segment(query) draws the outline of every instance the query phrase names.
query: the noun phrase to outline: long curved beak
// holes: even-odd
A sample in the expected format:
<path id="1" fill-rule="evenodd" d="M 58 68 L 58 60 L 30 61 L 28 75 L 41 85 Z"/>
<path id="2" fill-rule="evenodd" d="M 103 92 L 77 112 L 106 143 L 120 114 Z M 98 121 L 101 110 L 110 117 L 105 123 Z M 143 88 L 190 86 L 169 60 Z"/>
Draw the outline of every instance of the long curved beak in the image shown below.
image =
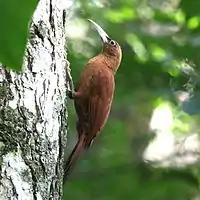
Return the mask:
<path id="1" fill-rule="evenodd" d="M 101 38 L 103 42 L 104 43 L 108 43 L 109 42 L 110 38 L 106 32 L 96 23 L 90 19 L 87 20 L 90 21 L 93 25 L 97 31 Z"/>

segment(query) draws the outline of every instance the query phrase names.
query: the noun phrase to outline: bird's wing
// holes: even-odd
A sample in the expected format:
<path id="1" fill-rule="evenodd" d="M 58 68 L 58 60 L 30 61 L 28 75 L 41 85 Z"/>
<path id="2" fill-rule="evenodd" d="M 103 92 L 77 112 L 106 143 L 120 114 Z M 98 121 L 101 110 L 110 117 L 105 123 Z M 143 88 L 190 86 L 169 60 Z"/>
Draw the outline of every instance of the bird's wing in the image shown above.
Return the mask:
<path id="1" fill-rule="evenodd" d="M 110 111 L 114 90 L 115 85 L 114 81 L 114 77 L 112 73 L 109 69 L 104 66 L 97 69 L 96 66 L 88 65 L 84 71 L 79 82 L 76 87 L 76 91 L 83 93 L 82 98 L 75 99 L 75 106 L 78 118 L 77 125 L 77 129 L 79 136 L 85 133 L 86 137 L 88 146 L 101 129 L 103 128 L 107 120 Z"/>
<path id="2" fill-rule="evenodd" d="M 90 95 L 88 99 L 88 116 L 89 130 L 87 140 L 88 146 L 90 143 L 102 129 L 104 126 L 107 120 L 110 110 L 113 97 L 114 89 L 114 78 L 112 74 L 110 73 L 106 73 L 98 72 L 98 74 L 94 76 L 91 80 Z"/>

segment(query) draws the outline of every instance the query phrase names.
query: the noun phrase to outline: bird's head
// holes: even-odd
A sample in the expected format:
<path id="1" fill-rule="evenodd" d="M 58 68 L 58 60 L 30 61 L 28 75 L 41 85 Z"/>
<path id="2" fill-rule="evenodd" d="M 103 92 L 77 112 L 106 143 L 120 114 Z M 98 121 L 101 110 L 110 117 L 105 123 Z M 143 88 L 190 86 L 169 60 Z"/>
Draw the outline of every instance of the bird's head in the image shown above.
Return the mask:
<path id="1" fill-rule="evenodd" d="M 105 31 L 96 23 L 90 19 L 88 19 L 94 26 L 95 28 L 99 34 L 103 43 L 102 53 L 108 58 L 109 58 L 112 63 L 113 63 L 113 67 L 118 68 L 121 62 L 122 55 L 122 51 L 120 46 L 115 40 L 111 39 Z"/>

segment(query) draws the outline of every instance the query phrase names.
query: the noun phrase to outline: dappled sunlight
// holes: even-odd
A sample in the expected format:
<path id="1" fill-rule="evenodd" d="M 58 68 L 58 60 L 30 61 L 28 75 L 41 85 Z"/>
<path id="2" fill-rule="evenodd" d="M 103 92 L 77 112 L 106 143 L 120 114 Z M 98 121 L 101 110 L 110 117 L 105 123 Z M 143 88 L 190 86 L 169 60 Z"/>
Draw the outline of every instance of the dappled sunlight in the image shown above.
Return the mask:
<path id="1" fill-rule="evenodd" d="M 156 135 L 155 139 L 149 145 L 146 150 L 144 154 L 144 158 L 147 160 L 156 161 L 161 160 L 166 157 L 173 153 L 175 140 L 174 141 L 174 136 L 172 132 L 173 122 L 173 114 L 169 104 L 165 103 L 164 103 L 160 105 L 153 111 L 152 117 L 150 123 L 150 128 L 155 131 Z"/>
<path id="2" fill-rule="evenodd" d="M 77 19 L 79 20 L 75 20 L 71 21 L 68 25 L 68 28 L 67 33 L 69 38 L 73 39 L 82 40 L 85 38 L 87 39 L 86 34 L 87 34 L 88 24 L 85 24 L 88 22 L 85 20 Z"/>
<path id="3" fill-rule="evenodd" d="M 188 164 L 192 164 L 198 161 L 199 157 L 199 151 L 200 145 L 199 138 L 197 133 L 188 133 L 182 136 L 175 134 L 177 133 L 173 130 L 173 126 L 175 126 L 176 120 L 173 119 L 176 117 L 172 107 L 169 103 L 164 102 L 156 107 L 152 115 L 150 123 L 150 128 L 157 134 L 153 141 L 149 144 L 144 153 L 144 159 L 149 161 L 154 162 L 159 166 L 184 166 Z M 187 123 L 189 122 L 184 122 Z"/>
<path id="4" fill-rule="evenodd" d="M 148 59 L 148 53 L 145 47 L 138 37 L 134 34 L 127 34 L 126 36 L 126 40 L 128 44 L 132 47 L 133 50 L 136 54 L 139 59 L 139 60 L 143 61 L 147 61 Z"/>

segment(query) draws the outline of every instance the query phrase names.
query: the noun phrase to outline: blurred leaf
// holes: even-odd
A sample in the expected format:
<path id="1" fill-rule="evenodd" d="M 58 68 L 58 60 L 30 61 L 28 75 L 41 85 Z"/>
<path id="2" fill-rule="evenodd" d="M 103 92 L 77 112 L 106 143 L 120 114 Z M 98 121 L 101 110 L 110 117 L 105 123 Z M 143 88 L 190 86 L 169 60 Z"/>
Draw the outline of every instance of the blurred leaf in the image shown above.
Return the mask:
<path id="1" fill-rule="evenodd" d="M 176 11 L 175 13 L 171 14 L 175 20 L 178 24 L 184 24 L 185 22 L 185 13 L 181 10 Z"/>
<path id="2" fill-rule="evenodd" d="M 134 10 L 130 7 L 123 7 L 119 10 L 110 10 L 112 9 L 106 10 L 105 14 L 105 18 L 106 16 L 110 21 L 120 23 L 127 20 L 131 20 L 131 19 L 135 18 L 136 14 L 135 16 Z"/>
<path id="3" fill-rule="evenodd" d="M 198 27 L 200 23 L 200 18 L 198 17 L 193 17 L 189 19 L 188 22 L 188 28 L 190 29 L 194 29 Z"/>
<path id="4" fill-rule="evenodd" d="M 182 106 L 183 111 L 190 115 L 200 115 L 200 97 L 199 93 L 197 94 L 193 94 L 193 96 L 192 97 L 187 99 L 184 101 L 183 102 L 181 108 Z"/>
<path id="5" fill-rule="evenodd" d="M 151 55 L 152 53 L 153 58 L 159 61 L 161 61 L 167 58 L 167 54 L 165 50 L 156 45 L 152 44 L 150 47 Z"/>
<path id="6" fill-rule="evenodd" d="M 38 1 L 36 0 L 21 0 L 17 1 L 13 0 L 9 0 L 3 1 L 4 0 L 0 1 L 0 25 L 1 29 L 0 34 L 0 60 L 5 66 L 15 70 L 20 70 L 22 66 L 24 52 L 28 34 L 28 23 L 30 20 L 32 16 L 34 10 Z"/>
<path id="7" fill-rule="evenodd" d="M 143 44 L 136 35 L 132 34 L 127 34 L 126 36 L 126 40 L 127 42 L 132 48 L 133 49 L 140 60 L 145 61 L 148 59 L 148 57 L 147 59 L 148 53 L 144 45 Z"/>

